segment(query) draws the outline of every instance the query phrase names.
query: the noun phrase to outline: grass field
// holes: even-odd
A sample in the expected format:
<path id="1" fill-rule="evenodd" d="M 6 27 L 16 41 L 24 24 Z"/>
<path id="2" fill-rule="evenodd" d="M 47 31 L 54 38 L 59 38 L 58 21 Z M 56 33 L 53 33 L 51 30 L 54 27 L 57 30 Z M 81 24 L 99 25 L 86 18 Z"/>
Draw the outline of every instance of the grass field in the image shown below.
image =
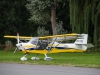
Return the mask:
<path id="1" fill-rule="evenodd" d="M 100 68 L 100 54 L 98 53 L 62 53 L 58 54 L 60 53 L 54 54 L 48 54 L 48 56 L 53 58 L 53 60 L 49 61 L 45 61 L 44 59 L 44 55 L 41 55 L 41 53 L 38 57 L 41 59 L 39 60 L 31 60 L 31 57 L 36 55 L 34 54 L 30 54 L 27 56 L 28 60 L 26 61 L 21 61 L 20 58 L 24 55 L 22 53 L 18 51 L 17 51 L 14 55 L 12 51 L 8 51 L 8 53 L 7 53 L 4 51 L 0 51 L 0 63 L 11 63 L 26 64 L 31 64 L 46 65 L 53 65 L 68 66 L 83 67 L 98 68 Z"/>

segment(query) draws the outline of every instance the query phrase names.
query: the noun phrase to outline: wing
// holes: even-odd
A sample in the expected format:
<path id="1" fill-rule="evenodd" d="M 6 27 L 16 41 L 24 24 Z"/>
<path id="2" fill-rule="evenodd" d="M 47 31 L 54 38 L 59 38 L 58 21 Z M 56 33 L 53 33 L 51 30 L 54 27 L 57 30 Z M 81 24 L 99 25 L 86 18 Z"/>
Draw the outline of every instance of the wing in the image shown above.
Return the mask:
<path id="1" fill-rule="evenodd" d="M 61 41 L 59 40 L 64 40 L 64 39 L 68 40 L 75 39 L 77 38 L 79 34 L 71 33 L 73 34 L 65 34 L 59 35 L 47 36 L 40 37 L 38 38 L 42 40 L 43 38 L 44 40 L 47 39 L 53 39 L 51 40 L 55 39 Z"/>
<path id="2" fill-rule="evenodd" d="M 33 37 L 23 36 L 19 36 L 20 39 L 25 40 L 29 40 Z M 6 38 L 13 38 L 17 39 L 17 36 L 13 36 L 7 35 L 3 37 Z"/>
<path id="3" fill-rule="evenodd" d="M 58 37 L 63 37 L 67 36 L 65 37 L 72 36 L 77 36 L 79 34 L 73 33 L 71 34 L 65 34 L 59 35 L 47 36 L 39 37 L 39 39 L 42 39 L 40 40 L 45 39 L 46 39 Z M 20 39 L 31 39 L 33 37 L 25 36 L 19 36 Z M 17 36 L 13 36 L 7 35 L 3 37 L 8 38 L 15 38 L 16 40 Z"/>

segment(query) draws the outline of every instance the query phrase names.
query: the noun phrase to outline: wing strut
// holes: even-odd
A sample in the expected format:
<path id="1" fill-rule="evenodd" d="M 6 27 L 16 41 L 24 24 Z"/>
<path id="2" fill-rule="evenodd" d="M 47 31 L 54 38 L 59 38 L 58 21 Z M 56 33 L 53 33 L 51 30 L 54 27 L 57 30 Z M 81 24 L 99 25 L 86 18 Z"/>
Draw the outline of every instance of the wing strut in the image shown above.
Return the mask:
<path id="1" fill-rule="evenodd" d="M 51 47 L 49 48 L 46 54 L 44 54 L 45 56 L 44 60 L 52 60 L 53 58 L 47 56 L 47 53 L 49 53 L 51 50 L 53 45 L 57 38 L 57 36 L 51 45 Z"/>
<path id="2" fill-rule="evenodd" d="M 50 52 L 55 41 L 56 41 L 57 38 L 57 36 L 51 45 L 51 47 L 49 48 L 47 53 L 46 54 Z"/>

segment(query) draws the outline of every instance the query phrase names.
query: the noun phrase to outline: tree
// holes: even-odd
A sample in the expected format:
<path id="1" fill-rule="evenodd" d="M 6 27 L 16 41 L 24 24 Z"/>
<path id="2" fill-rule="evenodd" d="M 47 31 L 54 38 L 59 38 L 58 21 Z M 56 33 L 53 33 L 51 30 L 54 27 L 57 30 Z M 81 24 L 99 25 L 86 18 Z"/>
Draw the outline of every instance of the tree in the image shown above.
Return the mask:
<path id="1" fill-rule="evenodd" d="M 56 21 L 56 0 L 52 0 L 51 11 L 51 21 L 53 33 L 54 35 L 57 34 Z"/>
<path id="2" fill-rule="evenodd" d="M 27 29 L 28 24 L 29 26 L 29 21 L 27 20 L 29 17 L 29 13 L 26 8 L 25 6 L 27 2 L 26 0 L 22 1 L 24 0 L 1 0 L 0 3 L 0 11 L 1 9 L 0 14 L 0 31 L 2 31 L 0 35 L 0 39 L 1 39 L 0 43 L 4 43 L 4 37 L 2 36 L 7 35 L 16 35 L 16 34 L 18 31 L 21 35 L 24 34 L 22 35 L 26 34 L 24 35 L 30 34 L 28 30 L 29 30 L 29 28 Z"/>
<path id="3" fill-rule="evenodd" d="M 100 35 L 97 34 L 100 34 L 100 24 L 99 26 L 100 22 L 99 19 L 100 21 L 100 1 L 98 0 L 80 0 L 82 1 L 78 0 L 69 0 L 70 14 L 70 24 L 72 28 L 72 31 L 78 33 L 86 33 L 90 35 L 88 36 L 92 39 L 90 41 L 94 44 L 95 48 L 95 50 L 97 50 L 97 46 L 99 42 Z"/>
<path id="4" fill-rule="evenodd" d="M 56 27 L 56 0 L 28 0 L 29 2 L 29 4 L 28 2 L 26 6 L 27 8 L 31 14 L 30 20 L 32 20 L 34 22 L 42 24 L 46 24 L 49 20 L 50 21 L 51 18 L 51 21 L 53 34 L 57 34 Z M 51 16 L 50 14 L 51 12 Z"/>
<path id="5" fill-rule="evenodd" d="M 69 32 L 63 28 L 63 22 L 61 21 L 60 20 L 57 24 L 56 22 L 57 34 L 67 34 Z"/>
<path id="6" fill-rule="evenodd" d="M 45 27 L 40 27 L 39 25 L 37 32 L 38 36 L 46 36 L 50 35 L 48 30 L 45 30 Z"/>

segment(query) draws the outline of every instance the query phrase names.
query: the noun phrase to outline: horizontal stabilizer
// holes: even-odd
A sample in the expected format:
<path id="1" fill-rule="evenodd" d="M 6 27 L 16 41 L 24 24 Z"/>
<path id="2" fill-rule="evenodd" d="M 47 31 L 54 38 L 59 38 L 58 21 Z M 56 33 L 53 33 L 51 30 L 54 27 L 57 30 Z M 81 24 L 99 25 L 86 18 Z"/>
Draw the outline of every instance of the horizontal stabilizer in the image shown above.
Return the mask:
<path id="1" fill-rule="evenodd" d="M 91 44 L 86 44 L 85 46 L 88 48 L 95 47 Z"/>

